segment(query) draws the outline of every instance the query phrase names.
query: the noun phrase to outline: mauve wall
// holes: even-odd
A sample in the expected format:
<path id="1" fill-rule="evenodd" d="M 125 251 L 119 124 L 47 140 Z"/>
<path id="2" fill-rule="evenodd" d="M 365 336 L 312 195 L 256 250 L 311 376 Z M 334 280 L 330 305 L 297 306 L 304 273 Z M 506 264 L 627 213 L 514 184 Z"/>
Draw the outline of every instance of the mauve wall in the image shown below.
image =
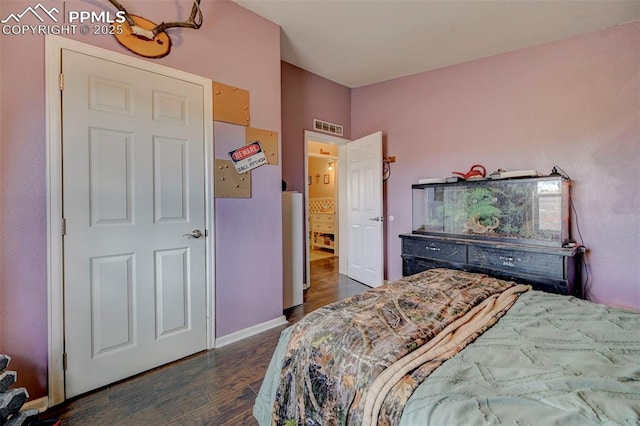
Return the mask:
<path id="1" fill-rule="evenodd" d="M 287 190 L 303 192 L 306 180 L 304 173 L 304 130 L 313 130 L 313 118 L 319 119 L 344 126 L 344 137 L 348 139 L 351 133 L 351 94 L 350 89 L 299 68 L 286 62 L 282 62 L 281 72 L 282 90 L 282 142 L 283 152 L 282 177 L 287 183 Z"/>
<path id="2" fill-rule="evenodd" d="M 0 352 L 12 355 L 11 369 L 17 370 L 19 384 L 27 386 L 30 395 L 36 398 L 45 395 L 47 380 L 47 315 L 46 198 L 44 60 L 44 41 L 43 37 L 0 35 L 2 39 L 0 54 L 0 86 L 2 90 L 0 100 L 0 224 Z M 15 5 L 21 11 L 25 4 L 21 2 L 0 2 L 0 15 L 3 20 Z"/>
<path id="3" fill-rule="evenodd" d="M 0 351 L 13 355 L 12 367 L 17 370 L 20 384 L 27 386 L 32 398 L 42 397 L 47 391 L 47 325 L 46 186 L 45 89 L 44 36 L 0 35 L 0 86 L 2 90 L 0 102 L 0 305 Z M 279 317 L 282 313 L 281 206 L 281 166 L 264 166 L 253 173 L 253 198 L 245 200 L 219 199 L 215 201 L 216 227 L 216 323 L 218 337 Z M 250 90 L 252 126 L 281 132 L 279 27 L 228 1 L 203 2 L 204 24 L 200 30 L 184 29 L 170 30 L 174 44 L 170 56 L 154 62 Z M 129 11 L 159 22 L 177 16 L 187 16 L 190 8 L 178 1 L 136 2 L 129 4 Z M 244 144 L 244 131 L 240 126 L 216 125 L 216 154 L 224 157 L 227 148 Z M 77 40 L 133 56 L 109 36 L 76 35 Z M 9 2 L 1 1 L 0 16 L 20 11 L 34 2 Z M 66 10 L 86 10 L 90 7 L 99 7 L 101 3 L 65 1 Z M 43 2 L 44 6 L 62 8 L 62 1 Z M 248 258 L 253 264 L 247 268 Z"/>
<path id="4" fill-rule="evenodd" d="M 2 146 L 2 132 L 1 130 L 3 126 L 2 101 L 3 86 L 2 82 L 3 66 L 0 61 L 0 202 L 4 201 L 3 179 L 4 173 L 3 175 Z M 3 250 L 1 241 L 2 241 L 4 235 L 3 230 L 3 216 L 1 213 L 1 204 L 0 206 L 0 309 L 2 309 L 1 301 L 5 299 L 3 286 L 2 283 L 2 250 Z M 2 352 L 4 345 L 4 341 L 2 329 L 3 319 L 0 311 L 0 352 Z M 3 42 L 3 37 L 0 37 L 0 59 L 1 55 Z M 2 6 L 0 3 L 0 16 L 2 16 Z"/>
<path id="5" fill-rule="evenodd" d="M 589 34 L 352 90 L 352 137 L 356 138 L 382 129 L 386 140 L 386 153 L 397 156 L 390 179 L 386 184 L 386 215 L 395 215 L 395 221 L 386 223 L 387 253 L 386 260 L 388 280 L 401 277 L 400 244 L 399 234 L 411 231 L 411 185 L 420 178 L 449 176 L 452 171 L 466 171 L 473 164 L 482 163 L 489 172 L 501 168 L 509 170 L 535 169 L 548 174 L 555 164 L 571 175 L 573 200 L 578 213 L 581 232 L 589 251 L 587 257 L 591 300 L 640 310 L 640 275 L 637 270 L 638 258 L 637 242 L 640 237 L 640 106 L 640 21 Z M 578 238 L 573 221 L 573 238 Z"/>

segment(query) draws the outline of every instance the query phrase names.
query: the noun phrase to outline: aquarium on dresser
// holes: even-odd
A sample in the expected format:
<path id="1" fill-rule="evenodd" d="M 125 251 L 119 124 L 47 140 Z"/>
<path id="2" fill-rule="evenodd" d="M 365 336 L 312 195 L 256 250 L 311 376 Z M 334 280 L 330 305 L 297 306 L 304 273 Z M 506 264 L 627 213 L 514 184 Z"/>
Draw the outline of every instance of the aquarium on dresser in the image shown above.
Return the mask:
<path id="1" fill-rule="evenodd" d="M 416 184 L 412 186 L 413 199 L 412 232 L 416 234 L 437 235 L 502 240 L 507 241 L 516 240 L 521 243 L 561 247 L 569 241 L 569 181 L 560 176 L 495 180 L 490 179 L 461 181 L 453 183 Z"/>

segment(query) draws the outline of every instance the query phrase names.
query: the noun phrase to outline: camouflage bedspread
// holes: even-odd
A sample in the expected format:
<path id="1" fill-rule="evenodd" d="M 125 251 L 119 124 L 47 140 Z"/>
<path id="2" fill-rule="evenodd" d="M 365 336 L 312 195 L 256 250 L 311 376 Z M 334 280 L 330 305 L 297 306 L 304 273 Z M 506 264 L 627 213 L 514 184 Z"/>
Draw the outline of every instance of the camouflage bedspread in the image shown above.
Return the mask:
<path id="1" fill-rule="evenodd" d="M 436 368 L 497 321 L 515 301 L 520 292 L 530 288 L 484 275 L 446 269 L 432 269 L 343 300 L 316 310 L 294 325 L 284 358 L 271 423 L 278 425 L 338 425 L 395 424 L 399 420 L 404 404 L 416 387 Z"/>

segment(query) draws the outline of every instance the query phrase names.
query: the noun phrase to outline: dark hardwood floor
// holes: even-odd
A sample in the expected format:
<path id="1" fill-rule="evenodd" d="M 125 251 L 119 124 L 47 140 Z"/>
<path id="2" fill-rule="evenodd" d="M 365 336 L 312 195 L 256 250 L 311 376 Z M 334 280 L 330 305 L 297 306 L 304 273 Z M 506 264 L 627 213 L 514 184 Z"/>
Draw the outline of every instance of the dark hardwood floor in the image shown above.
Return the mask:
<path id="1" fill-rule="evenodd" d="M 202 352 L 68 401 L 43 413 L 41 419 L 58 417 L 64 425 L 257 425 L 252 415 L 253 404 L 280 333 L 286 326 L 281 326 L 220 348 Z M 315 260 L 311 263 L 312 287 L 304 292 L 304 304 L 288 309 L 284 313 L 290 323 L 294 323 L 307 313 L 334 301 L 365 291 L 368 287 L 337 273 L 337 258 Z"/>

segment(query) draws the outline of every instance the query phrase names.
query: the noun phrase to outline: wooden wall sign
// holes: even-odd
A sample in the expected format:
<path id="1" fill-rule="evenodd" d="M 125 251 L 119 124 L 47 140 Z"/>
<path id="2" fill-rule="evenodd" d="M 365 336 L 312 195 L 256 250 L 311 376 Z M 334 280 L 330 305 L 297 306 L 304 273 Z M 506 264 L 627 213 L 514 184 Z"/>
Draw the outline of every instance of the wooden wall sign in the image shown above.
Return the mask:
<path id="1" fill-rule="evenodd" d="M 145 18 L 138 16 L 129 14 L 121 3 L 117 0 L 108 0 L 124 17 L 124 22 L 116 22 L 112 25 L 115 38 L 121 45 L 134 53 L 144 57 L 153 58 L 160 58 L 169 54 L 171 49 L 171 39 L 165 31 L 168 29 L 177 27 L 199 29 L 203 22 L 203 16 L 200 7 L 200 0 L 195 0 L 191 12 L 190 17 L 184 21 L 176 22 L 163 22 L 157 25 L 153 22 Z"/>

